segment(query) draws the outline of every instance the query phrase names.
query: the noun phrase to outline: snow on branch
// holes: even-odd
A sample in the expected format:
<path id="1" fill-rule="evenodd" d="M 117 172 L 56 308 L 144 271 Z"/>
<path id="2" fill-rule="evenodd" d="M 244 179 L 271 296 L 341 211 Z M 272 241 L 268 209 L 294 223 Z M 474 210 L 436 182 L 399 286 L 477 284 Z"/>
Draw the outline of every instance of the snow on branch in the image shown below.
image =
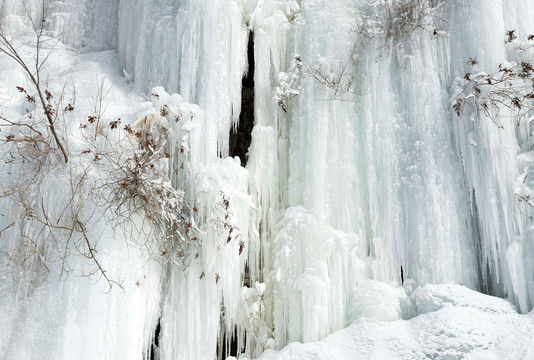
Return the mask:
<path id="1" fill-rule="evenodd" d="M 516 62 L 504 62 L 499 65 L 497 71 L 488 74 L 480 71 L 475 72 L 478 67 L 478 61 L 473 57 L 466 63 L 472 68 L 474 72 L 467 72 L 461 77 L 457 77 L 453 84 L 452 108 L 458 117 L 462 114 L 466 105 L 474 107 L 477 113 L 482 113 L 492 120 L 497 126 L 502 128 L 501 120 L 503 108 L 509 110 L 516 119 L 518 126 L 523 118 L 529 117 L 529 121 L 534 119 L 531 115 L 534 108 L 534 63 L 531 56 L 523 56 L 523 60 Z M 505 43 L 515 43 L 515 49 L 519 51 L 529 51 L 534 45 L 534 35 L 529 35 L 518 41 L 514 31 L 507 31 Z"/>
<path id="2" fill-rule="evenodd" d="M 438 12 L 440 5 L 434 6 L 432 0 L 376 0 L 368 4 L 367 8 L 358 15 L 357 19 L 358 23 L 357 32 L 368 40 L 382 39 L 385 41 L 394 40 L 398 40 L 412 33 L 417 30 L 421 30 L 429 33 L 435 36 L 442 33 L 438 28 L 445 20 L 439 16 Z"/>
<path id="3" fill-rule="evenodd" d="M 354 87 L 356 76 L 350 65 L 350 61 L 338 67 L 334 70 L 330 70 L 329 64 L 311 65 L 304 62 L 300 55 L 295 55 L 291 63 L 289 72 L 280 72 L 278 76 L 279 85 L 275 89 L 275 98 L 282 111 L 287 112 L 288 105 L 289 101 L 299 95 L 303 89 L 299 82 L 303 73 L 309 74 L 314 80 L 316 84 L 322 85 L 324 90 L 328 91 L 329 99 L 340 99 L 346 94 L 355 92 Z"/>

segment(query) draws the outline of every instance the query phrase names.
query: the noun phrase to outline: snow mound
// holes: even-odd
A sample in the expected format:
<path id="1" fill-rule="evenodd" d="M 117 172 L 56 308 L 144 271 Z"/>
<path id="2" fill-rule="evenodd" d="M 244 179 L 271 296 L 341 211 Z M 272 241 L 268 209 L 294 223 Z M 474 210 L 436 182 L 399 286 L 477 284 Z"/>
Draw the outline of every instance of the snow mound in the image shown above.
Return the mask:
<path id="1" fill-rule="evenodd" d="M 401 299 L 402 317 L 409 320 L 383 321 L 361 317 L 349 327 L 331 335 L 322 341 L 306 344 L 294 343 L 290 344 L 280 351 L 267 351 L 258 359 L 265 360 L 292 360 L 393 359 L 524 359 L 534 358 L 534 316 L 532 312 L 525 315 L 518 314 L 509 301 L 476 292 L 460 285 L 428 285 L 416 288 L 412 293 L 411 283 L 407 282 L 405 288 L 408 295 Z"/>

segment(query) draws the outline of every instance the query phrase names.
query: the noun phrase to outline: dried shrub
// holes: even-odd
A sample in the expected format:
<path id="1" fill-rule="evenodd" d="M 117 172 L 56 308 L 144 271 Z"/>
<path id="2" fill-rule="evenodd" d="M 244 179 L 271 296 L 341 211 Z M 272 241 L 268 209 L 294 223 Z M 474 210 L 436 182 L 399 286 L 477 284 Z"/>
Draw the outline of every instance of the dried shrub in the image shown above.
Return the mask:
<path id="1" fill-rule="evenodd" d="M 287 112 L 289 101 L 299 95 L 303 88 L 298 84 L 302 73 L 308 74 L 314 79 L 316 84 L 321 85 L 325 93 L 325 98 L 321 100 L 342 100 L 346 94 L 355 94 L 354 85 L 356 79 L 356 75 L 352 69 L 350 61 L 332 70 L 330 66 L 325 63 L 317 65 L 307 65 L 298 54 L 293 58 L 289 71 L 279 73 L 278 78 L 279 83 L 275 90 L 275 98 L 280 108 L 285 112 Z"/>
<path id="2" fill-rule="evenodd" d="M 359 14 L 357 18 L 358 26 L 357 31 L 364 39 L 371 40 L 375 40 L 379 39 L 384 41 L 399 40 L 415 31 L 420 30 L 427 32 L 435 36 L 440 34 L 439 27 L 445 20 L 439 16 L 438 12 L 439 6 L 434 6 L 433 1 L 429 0 L 377 0 L 368 4 L 364 11 Z"/>
<path id="3" fill-rule="evenodd" d="M 523 61 L 516 63 L 503 63 L 499 65 L 497 71 L 489 74 L 482 72 L 467 72 L 461 77 L 456 78 L 453 86 L 454 92 L 452 99 L 452 107 L 458 117 L 463 113 L 465 106 L 472 106 L 478 113 L 482 113 L 494 121 L 497 126 L 502 127 L 500 121 L 502 109 L 507 109 L 516 117 L 518 126 L 523 117 L 530 115 L 534 107 L 534 63 L 530 61 Z M 478 63 L 476 59 L 471 58 L 467 63 L 475 70 Z"/>
<path id="4" fill-rule="evenodd" d="M 112 222 L 124 231 L 134 225 L 137 233 L 145 234 L 140 238 L 149 239 L 143 245 L 148 249 L 151 256 L 156 259 L 162 257 L 177 263 L 181 260 L 185 260 L 197 252 L 194 233 L 198 230 L 194 215 L 195 211 L 185 199 L 184 191 L 173 188 L 170 180 L 169 163 L 178 155 L 168 148 L 168 129 L 162 123 L 162 117 L 157 113 L 145 117 L 133 125 L 120 126 L 119 119 L 109 122 L 108 129 L 94 140 L 91 135 L 84 137 L 91 151 L 86 154 L 94 165 L 103 176 L 95 187 L 103 192 L 103 203 L 112 213 Z M 144 220 L 144 224 L 135 224 L 132 220 L 133 215 L 140 215 Z"/>

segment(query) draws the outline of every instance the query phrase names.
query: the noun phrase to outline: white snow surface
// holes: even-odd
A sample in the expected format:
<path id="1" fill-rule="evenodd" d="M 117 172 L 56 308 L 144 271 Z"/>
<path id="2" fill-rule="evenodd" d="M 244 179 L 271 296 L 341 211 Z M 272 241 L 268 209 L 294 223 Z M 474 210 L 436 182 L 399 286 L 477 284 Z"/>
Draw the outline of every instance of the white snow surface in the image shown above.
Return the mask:
<path id="1" fill-rule="evenodd" d="M 534 347 L 532 343 L 534 336 L 534 312 L 524 315 L 518 314 L 510 303 L 504 300 L 475 292 L 461 285 L 427 285 L 418 288 L 410 295 L 401 297 L 404 316 L 412 318 L 389 321 L 371 316 L 362 316 L 348 327 L 327 337 L 321 341 L 304 344 L 292 343 L 280 351 L 267 350 L 258 360 L 332 360 L 355 359 L 531 359 L 534 355 Z"/>
<path id="2" fill-rule="evenodd" d="M 69 277 L 63 275 L 54 249 L 39 254 L 53 265 L 47 278 L 13 268 L 5 255 L 15 249 L 22 235 L 31 236 L 39 227 L 35 223 L 21 230 L 10 228 L 0 235 L 0 359 L 201 359 L 212 359 L 235 332 L 240 358 L 281 359 L 534 359 L 534 263 L 533 208 L 516 200 L 516 194 L 534 195 L 534 135 L 531 121 L 518 122 L 512 113 L 502 108 L 501 129 L 488 117 L 468 107 L 457 117 L 451 105 L 456 78 L 472 70 L 466 61 L 477 58 L 477 72 L 493 73 L 503 61 L 533 60 L 533 54 L 503 43 L 507 29 L 523 36 L 534 33 L 534 3 L 530 0 L 475 0 L 421 1 L 440 5 L 435 20 L 438 34 L 419 28 L 396 39 L 383 39 L 378 25 L 373 39 L 366 39 L 357 29 L 364 13 L 375 20 L 383 0 L 52 0 L 45 28 L 49 37 L 66 32 L 44 69 L 49 88 L 57 94 L 65 84 L 76 89 L 76 105 L 61 132 L 70 150 L 74 172 L 86 161 L 80 127 L 91 113 L 101 83 L 106 90 L 104 121 L 132 125 L 150 113 L 170 130 L 168 174 L 173 185 L 195 201 L 200 221 L 215 218 L 235 230 L 231 242 L 226 228 L 206 226 L 200 235 L 203 248 L 187 267 L 154 261 L 141 244 L 154 239 L 134 239 L 112 228 L 105 208 L 93 208 L 95 221 L 89 224 L 90 234 L 98 239 L 98 254 L 109 276 L 122 282 L 124 289 L 109 289 L 102 279 L 84 276 L 92 264 L 74 253 L 69 258 Z M 252 30 L 254 41 L 254 126 L 246 168 L 229 155 L 229 131 L 237 125 L 241 108 L 241 79 L 247 68 L 247 40 Z M 32 87 L 14 62 L 0 54 L 0 114 L 19 119 L 31 106 L 14 86 Z M 34 38 L 22 0 L 0 0 L 0 20 L 9 26 L 20 51 L 31 62 Z M 42 198 L 51 217 L 65 207 L 69 166 L 59 167 L 30 194 L 38 204 Z M 0 161 L 1 181 L 15 182 L 22 168 Z M 29 16 L 39 20 L 41 0 L 26 0 Z M 188 158 L 183 164 L 177 161 L 182 146 Z M 218 212 L 227 199 L 228 219 Z M 0 230 L 9 225 L 9 218 L 0 216 Z M 295 74 L 296 55 L 305 66 Z M 66 238 L 59 238 L 57 249 L 69 246 Z M 159 321 L 159 346 L 152 346 Z M 277 103 L 281 96 L 288 101 L 284 110 Z M 97 180 L 103 175 L 93 171 L 88 178 Z M 2 198 L 0 207 L 10 209 L 11 204 Z M 406 282 L 401 284 L 401 265 Z"/>

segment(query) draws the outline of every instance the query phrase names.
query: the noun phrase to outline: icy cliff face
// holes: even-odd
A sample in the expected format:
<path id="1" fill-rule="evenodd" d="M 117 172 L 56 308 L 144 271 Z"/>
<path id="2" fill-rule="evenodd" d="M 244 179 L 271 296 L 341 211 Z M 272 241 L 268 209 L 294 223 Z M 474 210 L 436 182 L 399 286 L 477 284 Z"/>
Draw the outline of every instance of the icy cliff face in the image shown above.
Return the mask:
<path id="1" fill-rule="evenodd" d="M 118 30 L 118 1 L 114 0 L 107 1 L 89 0 L 46 0 L 45 18 L 47 22 L 46 29 L 52 32 L 48 35 L 56 36 L 60 35 L 63 43 L 86 52 L 113 49 L 117 48 Z M 28 12 L 34 20 L 41 18 L 43 10 L 40 1 L 1 0 L 0 5 L 0 12 L 1 16 L 17 15 L 25 18 Z"/>
<path id="2" fill-rule="evenodd" d="M 174 136 L 169 148 L 177 153 L 187 132 L 188 163 L 170 163 L 172 183 L 196 201 L 201 221 L 211 219 L 223 205 L 229 214 L 223 229 L 209 226 L 201 235 L 202 250 L 187 268 L 149 261 L 142 250 L 129 251 L 121 237 L 114 240 L 106 224 L 99 224 L 107 268 L 127 283 L 123 293 L 103 295 L 80 279 L 60 282 L 52 275 L 42 287 L 21 297 L 3 281 L 0 314 L 6 314 L 8 325 L 1 331 L 0 351 L 8 357 L 23 353 L 29 358 L 113 358 L 141 359 L 152 355 L 161 359 L 210 359 L 224 351 L 256 357 L 269 348 L 281 348 L 292 341 L 315 342 L 365 316 L 390 321 L 401 318 L 401 275 L 418 283 L 453 283 L 510 300 L 521 314 L 534 306 L 532 207 L 517 201 L 516 194 L 530 194 L 532 160 L 532 130 L 528 118 L 518 119 L 510 109 L 501 108 L 498 127 L 492 115 L 467 106 L 457 114 L 451 103 L 458 94 L 457 82 L 467 73 L 496 71 L 501 63 L 532 59 L 532 52 L 520 49 L 521 37 L 533 33 L 534 4 L 528 0 L 417 1 L 353 0 L 308 1 L 284 0 L 73 1 L 50 1 L 47 29 L 52 34 L 66 33 L 49 70 L 51 82 L 55 73 L 70 74 L 80 83 L 78 94 L 95 95 L 94 73 L 108 77 L 116 89 L 107 115 L 132 122 L 147 111 L 163 116 Z M 251 31 L 254 39 L 254 126 L 246 169 L 229 157 L 229 134 L 240 118 L 242 76 L 247 72 L 247 42 Z M 15 93 L 14 64 L 0 57 L 5 69 L 0 75 L 12 88 L 0 84 L 9 111 L 22 101 Z M 0 0 L 0 15 L 23 24 L 26 11 L 19 0 Z M 395 9 L 410 2 L 419 8 L 408 25 L 395 23 Z M 172 109 L 191 120 L 185 128 L 163 110 Z M 31 17 L 38 18 L 38 1 L 26 1 Z M 53 309 L 54 322 L 37 315 L 42 308 Z M 520 39 L 505 45 L 505 33 L 514 29 Z M 5 252 L 16 243 L 15 237 L 1 246 Z M 88 110 L 82 106 L 78 114 L 82 119 Z M 42 352 L 29 354 L 36 343 Z M 51 191 L 45 184 L 39 191 Z"/>

